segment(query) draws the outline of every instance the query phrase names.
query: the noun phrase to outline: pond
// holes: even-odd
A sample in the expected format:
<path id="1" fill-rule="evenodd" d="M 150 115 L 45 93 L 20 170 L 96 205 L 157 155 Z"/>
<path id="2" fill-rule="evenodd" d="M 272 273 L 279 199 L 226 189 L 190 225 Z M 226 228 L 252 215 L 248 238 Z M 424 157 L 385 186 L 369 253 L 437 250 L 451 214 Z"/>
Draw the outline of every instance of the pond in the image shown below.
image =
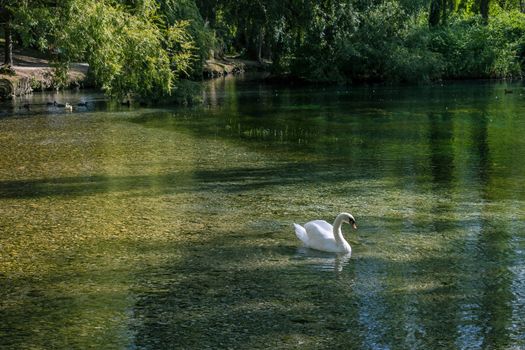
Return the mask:
<path id="1" fill-rule="evenodd" d="M 86 92 L 42 93 L 0 107 L 0 349 L 437 349 L 516 349 L 525 347 L 525 122 L 525 89 L 519 84 L 474 82 L 412 87 L 277 87 L 246 79 L 220 79 L 203 84 L 203 105 L 195 107 L 131 108 L 105 102 L 100 94 Z M 321 218 L 330 222 L 342 211 L 353 213 L 359 230 L 343 225 L 345 236 L 353 248 L 351 257 L 304 249 L 294 235 L 293 224 Z M 46 103 L 52 101 L 74 103 L 88 101 L 87 107 L 76 107 L 72 114 Z"/>

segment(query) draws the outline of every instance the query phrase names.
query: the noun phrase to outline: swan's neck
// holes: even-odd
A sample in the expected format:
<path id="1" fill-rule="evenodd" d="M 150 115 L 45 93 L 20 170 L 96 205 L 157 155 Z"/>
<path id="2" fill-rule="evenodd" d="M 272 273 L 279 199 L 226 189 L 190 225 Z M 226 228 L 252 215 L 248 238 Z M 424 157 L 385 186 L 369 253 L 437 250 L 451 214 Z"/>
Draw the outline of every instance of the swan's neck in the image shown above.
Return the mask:
<path id="1" fill-rule="evenodd" d="M 335 240 L 338 246 L 343 247 L 347 246 L 348 244 L 344 238 L 342 233 L 341 226 L 342 226 L 344 217 L 342 216 L 337 216 L 334 223 L 333 228 L 333 232 Z"/>

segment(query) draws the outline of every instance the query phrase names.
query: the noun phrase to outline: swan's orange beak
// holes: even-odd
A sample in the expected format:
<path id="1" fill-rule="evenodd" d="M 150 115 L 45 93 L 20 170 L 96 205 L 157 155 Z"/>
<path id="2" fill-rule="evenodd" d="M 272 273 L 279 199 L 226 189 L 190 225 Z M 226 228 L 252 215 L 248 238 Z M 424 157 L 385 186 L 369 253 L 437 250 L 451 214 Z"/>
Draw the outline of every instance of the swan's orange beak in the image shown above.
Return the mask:
<path id="1" fill-rule="evenodd" d="M 353 222 L 352 225 L 353 229 L 357 229 L 357 226 L 355 222 Z"/>

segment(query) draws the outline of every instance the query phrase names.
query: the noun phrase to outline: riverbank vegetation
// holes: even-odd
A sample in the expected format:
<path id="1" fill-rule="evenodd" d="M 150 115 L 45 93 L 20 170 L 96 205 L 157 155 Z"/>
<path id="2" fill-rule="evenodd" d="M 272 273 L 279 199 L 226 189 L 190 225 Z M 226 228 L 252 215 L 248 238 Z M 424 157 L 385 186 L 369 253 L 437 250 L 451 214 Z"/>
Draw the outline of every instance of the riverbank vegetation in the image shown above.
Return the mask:
<path id="1" fill-rule="evenodd" d="M 315 82 L 426 82 L 445 79 L 499 78 L 521 78 L 525 68 L 525 0 L 323 0 L 269 0 L 263 1 L 233 0 L 0 0 L 0 14 L 4 24 L 6 41 L 5 68 L 12 64 L 9 57 L 9 42 L 18 46 L 36 48 L 50 55 L 55 63 L 57 76 L 64 75 L 72 62 L 87 61 L 94 82 L 109 94 L 121 98 L 132 95 L 154 98 L 171 94 L 186 79 L 200 79 L 204 60 L 215 57 L 236 56 L 270 63 L 271 71 L 277 75 Z"/>

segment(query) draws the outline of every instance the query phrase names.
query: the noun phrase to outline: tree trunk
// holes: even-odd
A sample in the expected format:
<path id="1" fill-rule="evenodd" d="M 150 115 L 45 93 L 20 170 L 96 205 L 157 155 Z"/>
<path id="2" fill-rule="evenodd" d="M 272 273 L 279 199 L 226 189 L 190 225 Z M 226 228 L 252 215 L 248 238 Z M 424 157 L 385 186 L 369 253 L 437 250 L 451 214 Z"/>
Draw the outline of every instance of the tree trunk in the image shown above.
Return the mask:
<path id="1" fill-rule="evenodd" d="M 12 66 L 13 64 L 13 48 L 12 37 L 11 24 L 9 20 L 7 20 L 4 25 L 5 37 L 5 42 L 4 61 L 4 65 L 8 66 Z"/>
<path id="2" fill-rule="evenodd" d="M 488 24 L 489 14 L 489 4 L 490 0 L 480 0 L 480 12 L 483 19 L 484 24 Z"/>
<path id="3" fill-rule="evenodd" d="M 441 20 L 440 20 L 442 25 L 446 25 L 448 13 L 448 7 L 447 0 L 442 0 L 441 5 Z"/>
<path id="4" fill-rule="evenodd" d="M 264 36 L 264 29 L 261 28 L 258 36 L 257 49 L 257 60 L 260 62 L 262 62 L 262 52 Z"/>
<path id="5" fill-rule="evenodd" d="M 437 26 L 440 22 L 441 8 L 441 1 L 439 0 L 432 0 L 430 5 L 429 18 L 429 27 L 433 27 Z"/>

